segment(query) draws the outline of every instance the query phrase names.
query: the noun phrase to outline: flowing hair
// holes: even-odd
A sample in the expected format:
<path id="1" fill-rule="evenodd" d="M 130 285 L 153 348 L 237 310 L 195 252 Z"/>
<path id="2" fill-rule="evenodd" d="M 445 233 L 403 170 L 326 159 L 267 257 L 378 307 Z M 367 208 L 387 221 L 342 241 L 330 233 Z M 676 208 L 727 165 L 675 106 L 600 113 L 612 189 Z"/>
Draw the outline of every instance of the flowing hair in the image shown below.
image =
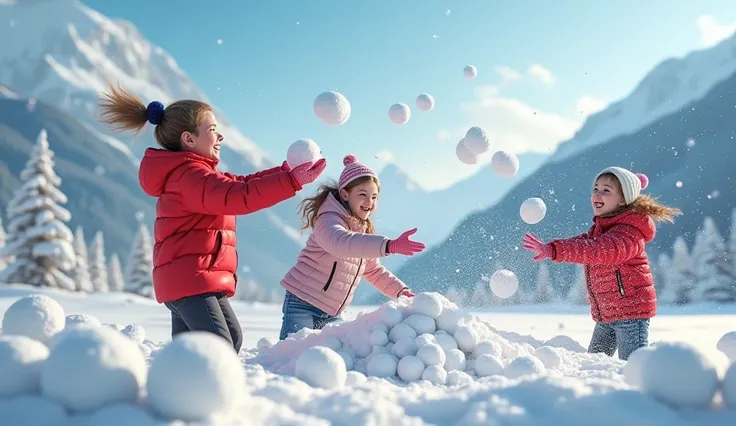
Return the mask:
<path id="1" fill-rule="evenodd" d="M 328 197 L 333 196 L 343 205 L 350 215 L 361 221 L 365 226 L 365 233 L 375 234 L 375 227 L 370 218 L 365 220 L 355 217 L 347 203 L 342 201 L 339 195 L 338 185 L 334 181 L 326 183 L 321 183 L 315 195 L 304 199 L 299 206 L 303 222 L 301 229 L 314 229 L 319 210 Z M 380 185 L 377 178 L 370 176 L 365 176 L 356 179 L 348 184 L 344 189 L 349 192 L 355 187 L 365 182 L 372 181 L 378 186 L 380 193 Z"/>
<path id="2" fill-rule="evenodd" d="M 636 212 L 646 214 L 656 221 L 662 221 L 670 223 L 674 223 L 674 217 L 682 214 L 680 209 L 672 207 L 659 203 L 657 199 L 647 194 L 641 194 L 627 207 Z M 603 173 L 599 177 L 606 177 L 612 180 L 620 192 L 624 193 L 620 182 L 614 174 L 610 173 Z"/>

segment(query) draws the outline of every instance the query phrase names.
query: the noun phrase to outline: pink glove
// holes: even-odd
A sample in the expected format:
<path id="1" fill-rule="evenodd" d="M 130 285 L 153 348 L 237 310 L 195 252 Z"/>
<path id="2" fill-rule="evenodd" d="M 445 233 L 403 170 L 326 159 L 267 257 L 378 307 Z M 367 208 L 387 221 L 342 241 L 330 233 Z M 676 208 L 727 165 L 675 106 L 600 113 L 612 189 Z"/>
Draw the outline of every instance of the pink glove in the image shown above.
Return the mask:
<path id="1" fill-rule="evenodd" d="M 399 293 L 399 297 L 404 296 L 410 298 L 415 297 L 415 294 L 408 289 L 409 288 L 405 288 Z"/>
<path id="2" fill-rule="evenodd" d="M 535 262 L 546 259 L 553 259 L 555 254 L 554 248 L 551 244 L 543 242 L 534 235 L 530 233 L 526 233 L 522 241 L 522 247 L 530 251 L 535 252 L 536 255 L 533 259 Z"/>
<path id="3" fill-rule="evenodd" d="M 407 256 L 411 256 L 415 253 L 423 251 L 426 246 L 422 243 L 409 240 L 409 236 L 410 236 L 417 232 L 417 228 L 407 231 L 402 234 L 395 240 L 390 240 L 387 244 L 386 250 L 387 254 L 402 254 Z"/>
<path id="4" fill-rule="evenodd" d="M 326 159 L 322 158 L 316 162 L 305 163 L 296 167 L 289 172 L 296 189 L 299 190 L 305 185 L 313 182 L 317 179 L 327 166 Z"/>

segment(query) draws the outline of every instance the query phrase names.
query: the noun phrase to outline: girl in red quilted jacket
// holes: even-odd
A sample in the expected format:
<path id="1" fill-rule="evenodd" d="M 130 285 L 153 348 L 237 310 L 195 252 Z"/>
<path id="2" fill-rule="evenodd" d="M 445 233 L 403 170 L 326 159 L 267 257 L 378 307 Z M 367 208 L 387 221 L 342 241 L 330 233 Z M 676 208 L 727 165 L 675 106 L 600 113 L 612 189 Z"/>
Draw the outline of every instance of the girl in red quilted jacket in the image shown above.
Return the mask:
<path id="1" fill-rule="evenodd" d="M 172 336 L 189 331 L 207 331 L 223 337 L 239 352 L 242 342 L 242 328 L 227 299 L 234 295 L 237 285 L 236 216 L 249 214 L 269 207 L 294 196 L 303 186 L 316 180 L 326 166 L 324 159 L 290 169 L 285 161 L 282 166 L 243 176 L 217 171 L 223 137 L 219 132 L 217 120 L 210 105 L 194 100 L 179 100 L 165 107 L 157 100 L 145 105 L 137 98 L 121 88 L 111 87 L 110 93 L 104 95 L 100 105 L 101 120 L 117 130 L 140 132 L 147 122 L 155 126 L 154 136 L 161 149 L 148 148 L 140 164 L 139 183 L 146 194 L 157 198 L 153 254 L 153 286 L 156 299 L 171 311 Z"/>
<path id="2" fill-rule="evenodd" d="M 609 167 L 600 172 L 595 179 L 590 202 L 594 212 L 593 225 L 586 233 L 567 239 L 554 240 L 546 244 L 529 232 L 523 238 L 523 247 L 535 253 L 534 262 L 545 259 L 584 265 L 586 281 L 592 316 L 596 323 L 588 351 L 592 353 L 604 353 L 612 357 L 617 348 L 620 359 L 627 360 L 630 354 L 638 348 L 647 346 L 650 320 L 656 313 L 656 297 L 653 278 L 645 247 L 655 236 L 654 220 L 671 222 L 681 211 L 661 204 L 653 198 L 640 192 L 648 186 L 647 176 L 618 167 Z"/>

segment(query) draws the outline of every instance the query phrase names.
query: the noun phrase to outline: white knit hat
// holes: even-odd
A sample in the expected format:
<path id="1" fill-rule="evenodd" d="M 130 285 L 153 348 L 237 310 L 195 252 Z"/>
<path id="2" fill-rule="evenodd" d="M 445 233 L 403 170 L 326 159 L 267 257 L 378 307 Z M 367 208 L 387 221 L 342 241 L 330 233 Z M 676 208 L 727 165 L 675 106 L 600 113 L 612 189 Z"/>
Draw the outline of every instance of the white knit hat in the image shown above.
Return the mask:
<path id="1" fill-rule="evenodd" d="M 617 178 L 621 185 L 625 201 L 627 205 L 631 204 L 640 194 L 640 192 L 648 186 L 649 180 L 647 176 L 641 173 L 634 173 L 624 168 L 612 166 L 605 169 L 598 173 L 594 181 L 594 184 L 602 174 L 609 173 L 613 174 Z"/>

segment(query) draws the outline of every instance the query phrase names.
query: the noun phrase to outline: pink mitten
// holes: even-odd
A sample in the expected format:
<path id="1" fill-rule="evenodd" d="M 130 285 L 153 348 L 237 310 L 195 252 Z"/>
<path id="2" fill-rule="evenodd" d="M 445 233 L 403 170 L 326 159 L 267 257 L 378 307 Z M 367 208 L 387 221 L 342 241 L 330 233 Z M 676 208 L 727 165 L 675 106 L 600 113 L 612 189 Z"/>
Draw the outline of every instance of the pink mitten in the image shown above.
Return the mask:
<path id="1" fill-rule="evenodd" d="M 399 293 L 399 297 L 403 296 L 406 297 L 410 298 L 415 297 L 415 294 L 408 289 L 409 288 L 405 288 Z"/>
<path id="2" fill-rule="evenodd" d="M 536 255 L 533 259 L 535 262 L 546 259 L 554 259 L 554 248 L 551 244 L 542 242 L 541 240 L 534 235 L 530 233 L 526 233 L 522 241 L 522 246 L 523 248 L 536 253 Z"/>
<path id="3" fill-rule="evenodd" d="M 386 250 L 388 254 L 402 254 L 407 256 L 411 256 L 415 253 L 423 251 L 426 247 L 423 243 L 410 240 L 409 237 L 410 236 L 417 232 L 417 228 L 407 231 L 400 235 L 397 239 L 391 240 L 388 242 Z"/>
<path id="4" fill-rule="evenodd" d="M 290 173 L 293 182 L 298 186 L 297 190 L 301 189 L 305 185 L 314 182 L 326 168 L 326 159 L 323 158 L 313 163 L 305 163 L 298 166 L 291 170 Z"/>

